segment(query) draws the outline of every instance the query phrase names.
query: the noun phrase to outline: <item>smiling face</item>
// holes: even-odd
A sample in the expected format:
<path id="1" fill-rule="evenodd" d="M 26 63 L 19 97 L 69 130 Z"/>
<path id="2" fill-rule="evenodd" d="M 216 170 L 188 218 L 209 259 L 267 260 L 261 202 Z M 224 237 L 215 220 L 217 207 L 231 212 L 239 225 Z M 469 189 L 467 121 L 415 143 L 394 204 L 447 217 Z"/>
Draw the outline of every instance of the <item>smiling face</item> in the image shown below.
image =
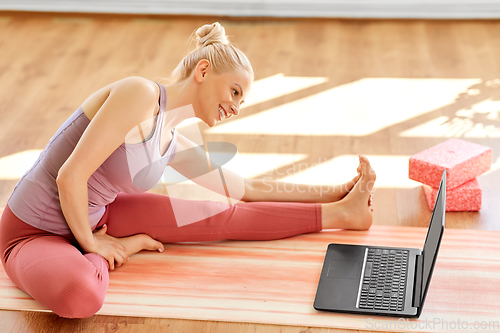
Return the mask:
<path id="1" fill-rule="evenodd" d="M 239 114 L 241 105 L 248 94 L 250 90 L 253 78 L 251 73 L 242 68 L 229 72 L 219 74 L 214 72 L 208 61 L 201 61 L 195 72 L 195 80 L 199 83 L 198 98 L 198 104 L 195 108 L 195 115 L 211 127 L 223 120 Z"/>

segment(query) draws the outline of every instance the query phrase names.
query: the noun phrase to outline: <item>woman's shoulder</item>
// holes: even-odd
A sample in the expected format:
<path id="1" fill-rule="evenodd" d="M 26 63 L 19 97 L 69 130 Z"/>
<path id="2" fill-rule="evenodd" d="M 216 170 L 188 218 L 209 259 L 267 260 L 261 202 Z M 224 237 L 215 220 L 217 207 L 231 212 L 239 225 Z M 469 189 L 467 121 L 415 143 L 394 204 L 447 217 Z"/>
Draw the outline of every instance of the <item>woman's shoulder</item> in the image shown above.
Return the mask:
<path id="1" fill-rule="evenodd" d="M 88 97 L 82 104 L 81 108 L 84 114 L 91 120 L 96 114 L 110 95 L 112 91 L 124 90 L 141 92 L 146 90 L 150 90 L 155 93 L 154 96 L 160 96 L 160 89 L 154 81 L 138 76 L 130 76 L 111 83 L 101 88 Z M 137 98 L 141 98 L 146 94 L 138 94 Z"/>

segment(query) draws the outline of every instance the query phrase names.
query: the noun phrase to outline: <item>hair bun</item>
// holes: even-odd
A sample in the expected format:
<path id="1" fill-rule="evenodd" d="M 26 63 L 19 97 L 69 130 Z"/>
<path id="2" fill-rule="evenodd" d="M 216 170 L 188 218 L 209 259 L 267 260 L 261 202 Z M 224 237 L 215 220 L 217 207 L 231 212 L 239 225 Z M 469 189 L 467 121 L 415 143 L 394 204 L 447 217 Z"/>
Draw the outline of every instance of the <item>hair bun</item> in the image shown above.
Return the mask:
<path id="1" fill-rule="evenodd" d="M 225 33 L 225 30 L 219 22 L 216 22 L 212 24 L 207 24 L 197 29 L 195 34 L 198 48 L 204 47 L 216 43 L 229 44 L 228 38 Z"/>

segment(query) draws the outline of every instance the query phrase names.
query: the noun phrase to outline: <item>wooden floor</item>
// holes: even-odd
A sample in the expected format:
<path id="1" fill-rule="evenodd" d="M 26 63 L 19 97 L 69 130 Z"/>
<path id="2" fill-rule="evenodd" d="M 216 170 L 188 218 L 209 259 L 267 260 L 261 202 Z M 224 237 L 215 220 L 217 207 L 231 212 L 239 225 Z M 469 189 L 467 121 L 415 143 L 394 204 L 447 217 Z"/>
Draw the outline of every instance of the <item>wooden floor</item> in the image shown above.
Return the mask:
<path id="1" fill-rule="evenodd" d="M 235 19 L 216 17 L 170 17 L 0 12 L 0 159 L 33 149 L 42 150 L 60 125 L 92 93 L 103 86 L 128 76 L 135 75 L 158 81 L 167 76 L 188 51 L 187 39 L 197 27 L 217 20 L 224 25 L 233 42 L 248 55 L 256 72 L 256 82 L 283 73 L 285 77 L 324 79 L 295 90 L 281 93 L 245 108 L 237 119 L 232 119 L 227 123 L 258 116 L 283 105 L 290 105 L 329 92 L 335 95 L 356 92 L 356 87 L 364 87 L 353 99 L 353 103 L 363 103 L 372 90 L 387 97 L 387 108 L 394 108 L 391 101 L 414 92 L 412 86 L 423 90 L 411 104 L 431 98 L 433 84 L 446 81 L 456 89 L 448 103 L 436 102 L 435 107 L 395 122 L 377 118 L 377 112 L 385 112 L 380 100 L 373 110 L 374 123 L 379 124 L 373 131 L 359 132 L 354 126 L 352 136 L 340 131 L 329 133 L 280 132 L 276 133 L 219 132 L 200 126 L 205 141 L 224 141 L 234 143 L 242 154 L 287 154 L 301 157 L 300 162 L 311 165 L 315 162 L 360 154 L 372 156 L 389 165 L 394 157 L 407 157 L 453 136 L 492 147 L 494 168 L 479 179 L 483 192 L 483 207 L 480 212 L 447 213 L 446 227 L 494 230 L 500 230 L 500 214 L 496 208 L 499 201 L 500 114 L 500 21 L 342 20 Z M 73 332 L 77 331 L 164 332 L 330 332 L 326 329 L 235 323 L 101 316 L 78 320 L 67 320 L 48 313 L 0 311 L 0 332 Z M 430 217 L 421 186 L 397 186 L 382 178 L 374 199 L 374 224 L 426 226 Z M 4 206 L 18 179 L 0 176 L 0 208 Z M 439 117 L 444 117 L 456 130 L 446 132 L 418 130 Z M 270 174 L 276 178 L 291 165 L 281 165 Z M 410 93 L 400 90 L 400 86 L 409 87 Z M 268 87 L 271 92 L 284 87 Z M 381 168 L 376 172 L 383 175 L 385 171 Z M 253 177 L 264 177 L 263 172 Z"/>

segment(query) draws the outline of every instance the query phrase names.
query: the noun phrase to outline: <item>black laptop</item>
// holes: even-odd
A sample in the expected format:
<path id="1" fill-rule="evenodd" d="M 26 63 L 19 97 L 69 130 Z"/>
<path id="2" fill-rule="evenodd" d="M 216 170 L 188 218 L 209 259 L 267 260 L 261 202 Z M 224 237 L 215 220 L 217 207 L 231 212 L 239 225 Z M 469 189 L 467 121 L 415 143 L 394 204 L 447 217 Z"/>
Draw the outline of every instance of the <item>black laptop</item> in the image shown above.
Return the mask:
<path id="1" fill-rule="evenodd" d="M 329 244 L 326 255 L 313 307 L 317 310 L 403 317 L 419 317 L 423 307 L 445 226 L 446 188 L 446 169 L 442 177 L 423 250 L 412 248 L 402 248 L 336 244 Z"/>

